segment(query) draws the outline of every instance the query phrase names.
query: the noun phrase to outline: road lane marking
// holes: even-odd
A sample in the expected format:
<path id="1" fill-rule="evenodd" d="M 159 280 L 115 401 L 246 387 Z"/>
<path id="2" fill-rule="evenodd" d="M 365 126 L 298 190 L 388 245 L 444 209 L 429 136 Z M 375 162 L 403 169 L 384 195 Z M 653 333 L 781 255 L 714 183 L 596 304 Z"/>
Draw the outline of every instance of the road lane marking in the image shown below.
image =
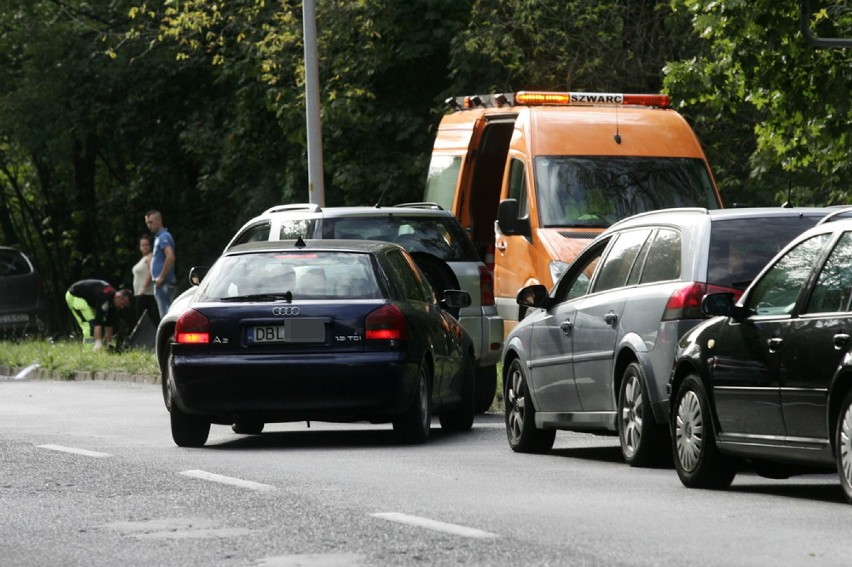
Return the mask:
<path id="1" fill-rule="evenodd" d="M 110 457 L 111 455 L 107 453 L 98 452 L 82 449 L 50 444 L 38 445 L 38 447 L 51 450 L 75 454 L 97 458 L 101 458 Z"/>
<path id="2" fill-rule="evenodd" d="M 469 538 L 495 538 L 500 537 L 496 534 L 464 526 L 442 522 L 426 518 L 399 513 L 375 513 L 370 516 L 378 518 L 405 524 Z"/>
<path id="3" fill-rule="evenodd" d="M 201 470 L 188 470 L 179 473 L 183 475 L 208 481 L 221 483 L 238 487 L 261 491 L 269 491 L 276 490 L 274 486 L 269 485 L 227 476 L 220 475 Z"/>

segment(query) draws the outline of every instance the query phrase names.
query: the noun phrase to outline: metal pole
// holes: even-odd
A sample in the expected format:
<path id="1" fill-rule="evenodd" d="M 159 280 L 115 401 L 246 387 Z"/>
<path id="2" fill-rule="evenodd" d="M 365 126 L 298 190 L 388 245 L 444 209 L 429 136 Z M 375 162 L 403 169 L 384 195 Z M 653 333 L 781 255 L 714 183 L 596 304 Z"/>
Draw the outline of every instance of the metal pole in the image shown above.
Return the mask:
<path id="1" fill-rule="evenodd" d="M 306 104 L 307 136 L 308 177 L 309 203 L 325 207 L 325 198 L 323 172 L 322 141 L 320 109 L 316 21 L 315 0 L 303 0 L 303 16 Z"/>

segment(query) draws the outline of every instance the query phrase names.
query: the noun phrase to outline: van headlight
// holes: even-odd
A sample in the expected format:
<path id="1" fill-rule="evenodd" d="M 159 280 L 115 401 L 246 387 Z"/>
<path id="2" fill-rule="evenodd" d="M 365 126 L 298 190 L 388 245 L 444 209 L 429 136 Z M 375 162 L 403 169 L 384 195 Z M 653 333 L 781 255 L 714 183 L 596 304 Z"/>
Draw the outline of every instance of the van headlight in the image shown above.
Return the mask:
<path id="1" fill-rule="evenodd" d="M 550 261 L 549 268 L 551 277 L 554 284 L 562 275 L 566 271 L 570 264 L 562 261 L 556 260 Z"/>

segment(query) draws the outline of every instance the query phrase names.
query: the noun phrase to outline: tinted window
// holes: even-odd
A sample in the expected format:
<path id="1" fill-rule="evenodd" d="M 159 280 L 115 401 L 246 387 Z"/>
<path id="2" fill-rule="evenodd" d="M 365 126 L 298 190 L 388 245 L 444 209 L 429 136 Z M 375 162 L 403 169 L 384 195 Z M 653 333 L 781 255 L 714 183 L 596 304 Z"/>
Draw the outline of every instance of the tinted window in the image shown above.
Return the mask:
<path id="1" fill-rule="evenodd" d="M 431 301 L 432 297 L 431 289 L 426 282 L 419 277 L 419 272 L 415 270 L 413 266 L 403 254 L 397 251 L 392 251 L 387 254 L 388 262 L 392 283 L 401 297 L 414 301 L 425 302 Z"/>
<path id="2" fill-rule="evenodd" d="M 649 248 L 642 272 L 640 282 L 644 284 L 661 281 L 678 280 L 681 276 L 681 235 L 677 231 L 666 229 L 659 229 L 656 234 Z"/>
<path id="3" fill-rule="evenodd" d="M 746 288 L 766 264 L 785 246 L 794 238 L 817 223 L 820 217 L 808 217 L 791 216 L 783 217 L 729 219 L 715 220 L 711 225 L 708 269 L 708 283 L 742 290 Z"/>
<path id="4" fill-rule="evenodd" d="M 270 224 L 268 221 L 263 223 L 251 226 L 236 238 L 234 240 L 231 246 L 253 242 L 269 240 L 270 230 Z"/>
<path id="5" fill-rule="evenodd" d="M 28 262 L 23 255 L 13 250 L 0 250 L 0 277 L 25 275 L 31 273 L 31 268 Z"/>
<path id="6" fill-rule="evenodd" d="M 759 315 L 782 315 L 791 313 L 794 307 L 802 287 L 806 282 L 811 272 L 812 267 L 829 237 L 829 234 L 821 234 L 803 241 L 790 250 L 773 265 L 754 286 L 748 300 L 748 307 L 752 313 Z"/>
<path id="7" fill-rule="evenodd" d="M 529 205 L 527 195 L 525 179 L 525 170 L 524 163 L 520 160 L 516 159 L 512 159 L 510 167 L 509 190 L 509 198 L 517 199 L 518 205 L 518 218 L 528 218 L 529 214 Z"/>
<path id="8" fill-rule="evenodd" d="M 540 156 L 535 159 L 535 183 L 541 224 L 546 227 L 563 226 L 589 226 L 606 227 L 616 221 L 641 212 L 672 207 L 703 207 L 715 210 L 719 205 L 707 168 L 702 160 L 693 158 L 672 158 L 593 156 Z"/>
<path id="9" fill-rule="evenodd" d="M 812 313 L 833 312 L 847 312 L 851 310 L 850 299 L 852 295 L 852 236 L 847 231 L 840 239 L 833 249 L 819 275 L 806 312 Z"/>
<path id="10" fill-rule="evenodd" d="M 611 248 L 606 257 L 594 285 L 594 292 L 600 292 L 619 287 L 624 286 L 640 250 L 648 237 L 650 230 L 635 230 L 624 232 L 618 235 L 617 240 Z"/>
<path id="11" fill-rule="evenodd" d="M 397 243 L 410 252 L 426 252 L 448 262 L 477 262 L 479 258 L 469 238 L 460 227 L 454 217 L 446 216 L 414 216 L 382 215 L 376 216 L 326 218 L 323 223 L 323 238 L 339 239 L 380 240 Z"/>

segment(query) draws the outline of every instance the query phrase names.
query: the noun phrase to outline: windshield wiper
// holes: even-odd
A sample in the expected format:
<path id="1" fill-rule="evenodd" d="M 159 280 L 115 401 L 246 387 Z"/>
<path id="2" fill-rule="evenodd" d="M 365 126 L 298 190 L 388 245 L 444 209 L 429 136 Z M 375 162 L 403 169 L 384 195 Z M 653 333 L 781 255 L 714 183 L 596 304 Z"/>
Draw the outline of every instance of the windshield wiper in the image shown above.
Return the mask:
<path id="1" fill-rule="evenodd" d="M 275 293 L 263 293 L 235 296 L 223 297 L 219 298 L 220 301 L 227 302 L 252 301 L 277 301 L 284 300 L 282 301 L 292 302 L 292 291 L 285 291 L 287 292 Z"/>

